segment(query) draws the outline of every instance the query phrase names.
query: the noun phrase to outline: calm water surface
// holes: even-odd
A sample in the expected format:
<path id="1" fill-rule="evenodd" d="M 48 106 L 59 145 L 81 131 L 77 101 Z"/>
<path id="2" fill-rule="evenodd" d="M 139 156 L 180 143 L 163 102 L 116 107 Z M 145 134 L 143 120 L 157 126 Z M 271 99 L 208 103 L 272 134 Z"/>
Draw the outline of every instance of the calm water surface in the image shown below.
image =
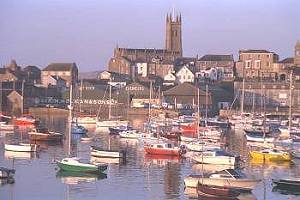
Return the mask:
<path id="1" fill-rule="evenodd" d="M 27 131 L 22 129 L 14 134 L 0 134 L 0 165 L 8 167 L 14 166 L 16 171 L 14 184 L 0 186 L 0 200 L 19 200 L 23 199 L 38 200 L 77 200 L 82 199 L 86 200 L 105 199 L 189 199 L 196 196 L 192 193 L 188 193 L 184 191 L 184 177 L 192 173 L 200 173 L 202 167 L 192 163 L 185 159 L 174 159 L 158 156 L 145 156 L 143 150 L 142 146 L 138 141 L 122 139 L 110 136 L 106 133 L 104 133 L 91 127 L 89 136 L 95 138 L 95 141 L 88 143 L 81 142 L 78 136 L 72 135 L 71 154 L 88 159 L 89 159 L 89 149 L 90 145 L 96 145 L 112 149 L 126 149 L 128 158 L 126 163 L 114 164 L 109 164 L 109 168 L 105 174 L 98 176 L 86 174 L 59 172 L 53 160 L 62 158 L 68 155 L 69 149 L 66 141 L 55 144 L 40 143 L 42 150 L 37 154 L 5 152 L 3 143 L 15 140 L 19 140 L 24 141 L 28 140 Z M 284 191 L 273 191 L 272 183 L 271 179 L 289 175 L 300 175 L 300 161 L 294 164 L 284 163 L 253 163 L 247 160 L 243 170 L 247 175 L 263 179 L 252 193 L 242 196 L 241 199 L 300 199 L 300 196 L 296 196 L 291 194 L 284 194 Z M 232 152 L 239 152 L 246 160 L 247 156 L 247 148 L 242 134 L 237 133 L 234 133 L 228 138 L 230 143 L 229 150 Z M 46 116 L 41 116 L 42 120 L 50 129 L 66 133 L 66 118 Z M 134 126 L 141 127 L 143 120 L 138 117 L 132 121 Z"/>

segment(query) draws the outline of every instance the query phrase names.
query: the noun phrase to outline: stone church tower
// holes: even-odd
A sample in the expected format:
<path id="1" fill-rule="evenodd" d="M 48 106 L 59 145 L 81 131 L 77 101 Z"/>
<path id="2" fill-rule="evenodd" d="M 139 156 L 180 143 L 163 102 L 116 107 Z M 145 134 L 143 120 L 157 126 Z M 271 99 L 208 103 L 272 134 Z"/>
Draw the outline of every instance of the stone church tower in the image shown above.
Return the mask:
<path id="1" fill-rule="evenodd" d="M 294 63 L 295 65 L 299 65 L 300 67 L 300 41 L 298 41 L 295 46 L 295 52 Z"/>
<path id="2" fill-rule="evenodd" d="M 174 12 L 173 15 L 174 16 L 167 14 L 166 23 L 166 39 L 165 48 L 167 51 L 176 52 L 178 52 L 182 57 L 182 41 L 181 22 L 181 14 L 175 16 Z"/>

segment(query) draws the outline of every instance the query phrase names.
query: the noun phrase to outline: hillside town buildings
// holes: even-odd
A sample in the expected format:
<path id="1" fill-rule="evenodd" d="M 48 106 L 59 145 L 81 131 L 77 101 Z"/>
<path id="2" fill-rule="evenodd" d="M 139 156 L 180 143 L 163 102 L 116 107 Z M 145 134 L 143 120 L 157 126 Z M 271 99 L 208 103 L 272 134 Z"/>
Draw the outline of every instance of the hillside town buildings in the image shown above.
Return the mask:
<path id="1" fill-rule="evenodd" d="M 35 66 L 27 66 L 23 68 L 17 65 L 16 61 L 12 60 L 10 64 L 0 69 L 1 111 L 5 110 L 9 112 L 20 113 L 32 106 L 44 106 L 51 105 L 57 107 L 65 107 L 69 99 L 69 86 L 74 85 L 73 99 L 74 106 L 84 112 L 99 112 L 99 106 L 104 112 L 112 101 L 116 111 L 133 107 L 146 107 L 150 103 L 159 108 L 169 109 L 194 108 L 198 103 L 196 99 L 198 87 L 200 91 L 200 109 L 208 108 L 213 114 L 222 109 L 239 108 L 243 102 L 246 109 L 254 110 L 264 105 L 269 108 L 274 109 L 286 108 L 289 104 L 290 92 L 290 81 L 292 81 L 293 88 L 292 105 L 297 108 L 300 103 L 300 60 L 300 41 L 294 45 L 294 55 L 287 58 L 280 59 L 278 54 L 270 50 L 258 49 L 238 50 L 238 60 L 234 61 L 233 53 L 223 54 L 209 54 L 198 57 L 187 57 L 183 56 L 182 39 L 182 16 L 173 14 L 167 14 L 165 30 L 166 34 L 165 47 L 161 49 L 145 49 L 116 47 L 112 57 L 108 63 L 108 69 L 99 73 L 94 79 L 84 79 L 78 80 L 78 69 L 76 63 L 51 63 L 41 70 Z M 108 94 L 110 86 L 112 94 L 110 100 Z M 244 101 L 242 102 L 242 91 L 244 91 Z"/>

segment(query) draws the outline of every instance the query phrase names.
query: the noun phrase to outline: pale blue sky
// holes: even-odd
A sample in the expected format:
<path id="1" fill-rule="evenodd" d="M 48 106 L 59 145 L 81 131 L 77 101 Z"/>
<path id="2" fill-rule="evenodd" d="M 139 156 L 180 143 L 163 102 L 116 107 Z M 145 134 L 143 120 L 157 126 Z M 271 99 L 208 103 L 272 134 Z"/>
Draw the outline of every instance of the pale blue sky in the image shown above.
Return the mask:
<path id="1" fill-rule="evenodd" d="M 237 55 L 239 49 L 248 49 L 252 48 L 272 50 L 279 54 L 280 58 L 284 58 L 288 56 L 293 56 L 293 49 L 296 41 L 300 39 L 300 0 L 294 0 L 126 0 L 0 0 L 0 65 L 8 64 L 14 58 L 20 66 L 33 65 L 43 68 L 50 62 L 76 62 L 81 71 L 104 70 L 107 66 L 107 62 L 113 53 L 113 49 L 117 44 L 121 47 L 140 48 L 163 48 L 165 39 L 165 17 L 167 12 L 171 12 L 173 7 L 182 13 L 183 23 L 183 40 L 184 56 L 191 56 L 209 54 L 232 54 Z"/>

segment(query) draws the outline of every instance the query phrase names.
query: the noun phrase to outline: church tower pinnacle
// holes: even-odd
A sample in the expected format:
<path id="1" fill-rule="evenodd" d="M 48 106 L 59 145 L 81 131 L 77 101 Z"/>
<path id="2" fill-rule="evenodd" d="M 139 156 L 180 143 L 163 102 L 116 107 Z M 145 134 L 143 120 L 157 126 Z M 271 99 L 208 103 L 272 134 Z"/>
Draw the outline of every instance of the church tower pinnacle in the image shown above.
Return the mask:
<path id="1" fill-rule="evenodd" d="M 295 65 L 299 65 L 300 67 L 300 41 L 297 41 L 296 45 L 295 46 L 295 52 L 294 63 Z"/>
<path id="2" fill-rule="evenodd" d="M 181 14 L 178 15 L 177 13 L 175 16 L 175 11 L 171 12 L 173 13 L 167 14 L 166 25 L 166 36 L 165 49 L 169 51 L 178 52 L 180 53 L 180 56 L 182 56 L 182 41 L 181 22 Z"/>

